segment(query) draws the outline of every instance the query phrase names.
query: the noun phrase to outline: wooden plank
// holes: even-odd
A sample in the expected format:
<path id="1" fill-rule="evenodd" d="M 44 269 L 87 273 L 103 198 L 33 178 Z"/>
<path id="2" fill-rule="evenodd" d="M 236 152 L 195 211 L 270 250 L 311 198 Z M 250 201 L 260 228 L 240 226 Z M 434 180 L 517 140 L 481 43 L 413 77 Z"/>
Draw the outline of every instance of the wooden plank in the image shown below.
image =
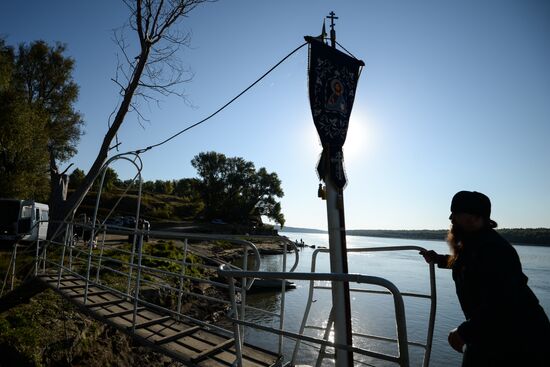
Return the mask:
<path id="1" fill-rule="evenodd" d="M 230 367 L 234 365 L 235 364 L 231 363 L 235 360 L 235 356 L 232 357 L 232 362 L 226 362 L 215 359 L 210 358 L 197 363 L 197 366 L 202 367 Z M 243 363 L 243 367 L 245 366 Z"/>
<path id="2" fill-rule="evenodd" d="M 183 337 L 191 334 L 195 332 L 201 328 L 199 326 L 195 326 L 176 333 L 175 334 L 163 337 L 154 341 L 154 343 L 158 345 L 167 343 L 173 341 L 174 341 Z"/>
<path id="3" fill-rule="evenodd" d="M 85 284 L 80 284 L 76 285 L 72 285 L 60 286 L 59 289 L 62 290 L 71 290 L 75 289 L 84 288 L 85 286 Z"/>
<path id="4" fill-rule="evenodd" d="M 209 331 L 201 329 L 200 331 L 193 335 L 195 338 L 207 341 L 211 343 L 212 344 L 217 344 L 222 342 L 228 338 L 227 336 L 222 336 L 215 333 L 213 333 Z"/>
<path id="5" fill-rule="evenodd" d="M 276 353 L 257 348 L 250 345 L 245 345 L 242 349 L 243 359 L 245 355 L 246 358 L 259 364 L 266 366 L 271 366 L 277 361 L 279 357 Z M 229 349 L 232 353 L 236 353 L 234 347 Z"/>
<path id="6" fill-rule="evenodd" d="M 110 318 L 122 316 L 133 314 L 134 310 L 135 309 L 127 309 L 129 310 L 125 310 L 117 312 L 106 314 L 102 316 L 106 318 Z M 143 307 L 138 307 L 137 310 L 137 312 L 141 311 L 147 308 Z"/>
<path id="7" fill-rule="evenodd" d="M 136 329 L 142 328 L 145 328 L 153 325 L 158 324 L 171 319 L 171 317 L 169 316 L 166 316 L 150 320 L 145 322 L 139 323 L 138 322 L 135 326 Z"/>
<path id="8" fill-rule="evenodd" d="M 44 276 L 40 278 L 43 278 L 45 282 L 51 283 L 59 281 L 57 276 Z M 83 280 L 82 278 L 78 278 L 74 277 L 71 278 L 62 276 L 61 278 L 61 282 Z"/>
<path id="9" fill-rule="evenodd" d="M 193 358 L 192 357 L 192 362 L 197 362 L 202 360 L 208 357 L 221 351 L 228 346 L 234 344 L 235 340 L 232 338 L 216 345 L 211 348 L 200 353 Z"/>
<path id="10" fill-rule="evenodd" d="M 88 292 L 88 297 L 93 296 L 97 296 L 106 294 L 110 293 L 110 291 L 102 290 L 98 291 L 96 291 Z M 67 296 L 73 298 L 83 297 L 84 295 L 84 293 L 78 293 L 69 295 Z"/>
<path id="11" fill-rule="evenodd" d="M 210 362 L 218 363 L 222 363 L 227 365 L 232 366 L 236 358 L 236 354 L 227 351 L 227 350 L 223 350 L 218 353 L 196 364 L 201 367 L 211 366 Z M 247 355 L 243 353 L 243 367 L 265 367 L 274 366 L 276 359 L 271 361 L 267 363 L 262 363 L 249 359 Z"/>
<path id="12" fill-rule="evenodd" d="M 124 302 L 125 302 L 125 300 L 119 299 L 114 299 L 116 300 L 111 300 L 102 302 L 94 303 L 86 303 L 85 307 L 86 306 L 91 308 L 94 307 L 100 307 L 117 304 Z"/>

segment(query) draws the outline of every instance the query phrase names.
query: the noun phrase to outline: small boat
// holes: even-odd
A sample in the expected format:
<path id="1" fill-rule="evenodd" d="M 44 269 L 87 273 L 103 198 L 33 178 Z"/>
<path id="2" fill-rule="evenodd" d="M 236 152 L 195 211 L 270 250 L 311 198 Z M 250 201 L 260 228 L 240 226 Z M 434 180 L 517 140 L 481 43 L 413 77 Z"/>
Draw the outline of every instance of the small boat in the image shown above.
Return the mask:
<path id="1" fill-rule="evenodd" d="M 250 292 L 276 291 L 280 291 L 282 289 L 282 285 L 283 279 L 255 279 L 249 291 Z M 287 290 L 296 288 L 296 284 L 287 280 L 284 280 L 285 289 Z"/>

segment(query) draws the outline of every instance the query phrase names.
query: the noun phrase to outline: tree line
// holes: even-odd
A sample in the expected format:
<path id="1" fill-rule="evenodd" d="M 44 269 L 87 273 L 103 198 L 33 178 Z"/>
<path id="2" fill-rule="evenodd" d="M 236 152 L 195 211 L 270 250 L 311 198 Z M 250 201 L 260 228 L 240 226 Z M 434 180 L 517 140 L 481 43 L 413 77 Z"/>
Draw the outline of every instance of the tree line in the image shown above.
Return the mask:
<path id="1" fill-rule="evenodd" d="M 285 220 L 279 199 L 284 195 L 278 175 L 274 172 L 269 173 L 264 167 L 256 169 L 254 163 L 239 157 L 228 157 L 221 153 L 211 151 L 199 153 L 191 161 L 192 166 L 196 169 L 198 178 L 184 178 L 176 180 L 151 180 L 142 182 L 142 192 L 150 194 L 170 195 L 186 199 L 191 202 L 199 202 L 203 209 L 199 214 L 201 218 L 208 220 L 220 220 L 224 222 L 244 225 L 248 227 L 262 225 L 262 215 L 284 227 Z M 102 190 L 109 192 L 113 192 L 132 184 L 132 180 L 121 180 L 113 168 L 107 167 Z M 69 189 L 77 188 L 85 178 L 85 172 L 77 168 L 70 174 Z M 93 189 L 97 190 L 98 179 Z"/>
<path id="2" fill-rule="evenodd" d="M 447 230 L 346 230 L 347 235 L 360 236 L 380 237 L 393 238 L 411 239 L 428 240 L 445 240 L 447 235 Z M 514 244 L 546 245 L 550 245 L 550 228 L 535 228 L 531 229 L 519 228 L 511 229 L 507 228 L 499 229 L 496 231 L 504 238 Z"/>

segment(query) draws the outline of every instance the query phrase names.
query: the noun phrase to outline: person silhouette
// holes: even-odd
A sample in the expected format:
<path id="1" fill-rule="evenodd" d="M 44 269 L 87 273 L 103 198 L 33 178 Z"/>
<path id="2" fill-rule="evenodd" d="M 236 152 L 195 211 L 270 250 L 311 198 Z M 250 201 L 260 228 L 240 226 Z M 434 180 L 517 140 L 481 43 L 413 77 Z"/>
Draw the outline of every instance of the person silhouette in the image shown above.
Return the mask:
<path id="1" fill-rule="evenodd" d="M 519 257 L 513 246 L 496 232 L 497 223 L 490 218 L 491 210 L 491 202 L 487 196 L 478 192 L 460 191 L 452 198 L 450 218 L 452 225 L 447 237 L 451 251 L 451 255 L 441 255 L 432 250 L 421 252 L 427 263 L 435 263 L 441 268 L 451 268 L 457 295 L 466 320 L 449 334 L 448 341 L 452 348 L 464 354 L 462 367 L 481 366 L 550 366 L 550 323 L 537 298 L 527 284 L 528 278 L 523 273 Z"/>

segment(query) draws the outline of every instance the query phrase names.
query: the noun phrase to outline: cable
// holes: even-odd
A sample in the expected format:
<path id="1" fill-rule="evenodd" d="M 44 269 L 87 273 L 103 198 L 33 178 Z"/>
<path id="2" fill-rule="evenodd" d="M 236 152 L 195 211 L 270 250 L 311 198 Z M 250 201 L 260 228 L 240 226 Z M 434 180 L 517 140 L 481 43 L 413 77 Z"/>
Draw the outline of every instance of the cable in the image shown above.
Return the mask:
<path id="1" fill-rule="evenodd" d="M 336 44 L 342 48 L 345 52 L 349 54 L 352 58 L 357 59 L 357 57 L 356 57 L 349 51 L 343 46 L 339 43 L 336 40 Z"/>
<path id="2" fill-rule="evenodd" d="M 185 132 L 205 122 L 216 115 L 240 97 L 259 82 L 269 74 L 287 59 L 307 44 L 309 43 L 305 42 L 298 47 L 292 51 L 250 85 L 236 96 L 217 110 L 202 120 L 174 134 L 168 138 L 156 144 L 134 151 L 134 153 L 139 154 L 164 144 L 180 135 Z"/>

